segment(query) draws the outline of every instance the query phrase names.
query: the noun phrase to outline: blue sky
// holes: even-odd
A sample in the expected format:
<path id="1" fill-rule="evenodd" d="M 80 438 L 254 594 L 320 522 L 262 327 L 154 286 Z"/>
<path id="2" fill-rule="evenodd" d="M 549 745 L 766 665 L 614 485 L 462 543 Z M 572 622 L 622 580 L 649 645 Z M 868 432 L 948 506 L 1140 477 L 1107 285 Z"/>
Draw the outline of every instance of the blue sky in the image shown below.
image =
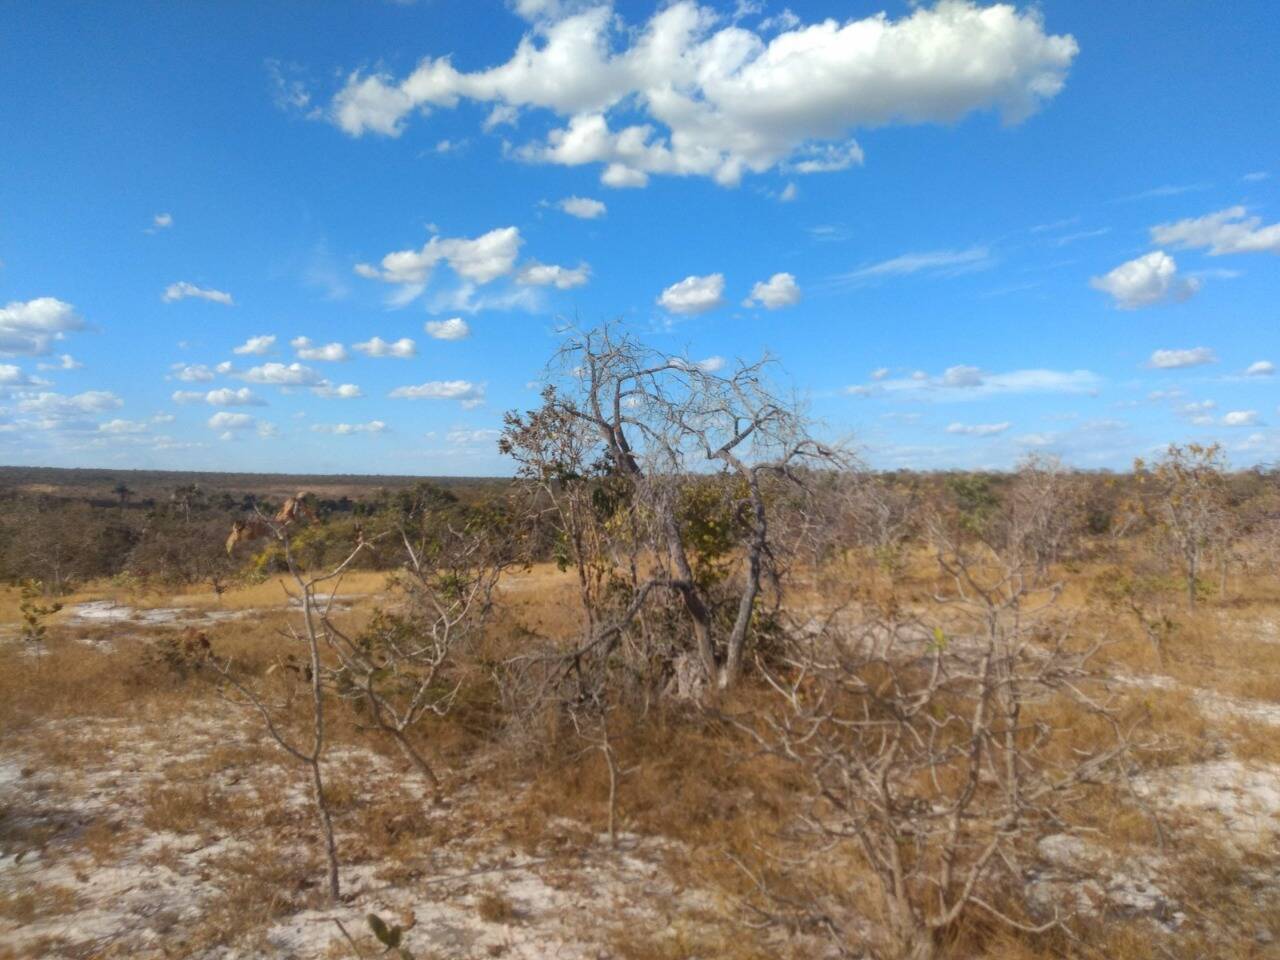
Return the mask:
<path id="1" fill-rule="evenodd" d="M 876 467 L 1006 467 L 1034 451 L 1082 466 L 1120 468 L 1172 441 L 1222 440 L 1236 465 L 1280 460 L 1280 36 L 1273 5 L 1045 0 L 1040 4 L 817 2 L 569 2 L 558 0 L 421 0 L 415 3 L 98 3 L 6 3 L 0 46 L 0 463 L 41 465 L 443 474 L 508 473 L 493 441 L 504 409 L 527 406 L 560 324 L 623 319 L 657 347 L 703 362 L 776 354 L 778 382 L 801 393 L 828 435 L 850 439 Z"/>

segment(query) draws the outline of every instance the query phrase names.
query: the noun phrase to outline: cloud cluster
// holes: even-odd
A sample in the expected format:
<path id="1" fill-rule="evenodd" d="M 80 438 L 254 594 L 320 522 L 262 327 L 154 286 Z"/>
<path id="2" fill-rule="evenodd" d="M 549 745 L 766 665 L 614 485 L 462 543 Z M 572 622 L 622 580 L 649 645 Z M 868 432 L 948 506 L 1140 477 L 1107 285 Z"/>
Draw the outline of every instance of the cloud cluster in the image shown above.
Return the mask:
<path id="1" fill-rule="evenodd" d="M 344 361 L 348 358 L 347 351 L 343 344 L 336 342 L 322 345 L 315 343 L 305 336 L 299 336 L 292 339 L 290 343 L 296 354 L 301 360 L 332 362 Z"/>
<path id="2" fill-rule="evenodd" d="M 882 377 L 870 383 L 846 388 L 847 393 L 857 396 L 892 396 L 941 402 L 973 400 L 991 396 L 1041 393 L 1094 394 L 1102 386 L 1102 379 L 1089 370 L 1062 371 L 1047 369 L 1027 369 L 998 373 L 987 373 L 976 367 L 956 364 L 935 377 L 919 370 L 908 377 L 896 378 Z"/>
<path id="3" fill-rule="evenodd" d="M 1186 300 L 1198 291 L 1200 284 L 1198 279 L 1179 277 L 1176 261 L 1162 250 L 1156 250 L 1121 264 L 1103 276 L 1093 277 L 1089 284 L 1095 289 L 1109 294 L 1118 308 L 1127 310 L 1147 307 L 1162 303 Z"/>
<path id="4" fill-rule="evenodd" d="M 450 381 L 432 381 L 417 385 L 397 387 L 389 393 L 392 398 L 442 400 L 458 400 L 463 407 L 468 409 L 481 405 L 486 397 L 484 385 L 465 380 L 454 380 Z"/>
<path id="5" fill-rule="evenodd" d="M 801 292 L 794 275 L 784 272 L 774 274 L 768 281 L 757 282 L 743 305 L 749 307 L 759 304 L 770 311 L 797 304 L 801 298 Z"/>
<path id="6" fill-rule="evenodd" d="M 365 423 L 314 424 L 311 429 L 315 432 L 326 433 L 337 436 L 347 436 L 362 433 L 376 434 L 384 432 L 387 428 L 387 424 L 380 420 L 373 420 Z"/>
<path id="7" fill-rule="evenodd" d="M 465 339 L 470 335 L 470 328 L 466 321 L 459 317 L 455 317 L 441 321 L 427 321 L 424 325 L 424 330 L 434 339 L 450 341 Z"/>
<path id="8" fill-rule="evenodd" d="M 488 127 L 513 120 L 520 110 L 544 109 L 568 122 L 515 152 L 526 160 L 567 165 L 602 164 L 601 182 L 614 187 L 643 186 L 653 174 L 708 176 L 725 185 L 737 184 L 744 174 L 782 166 L 803 173 L 840 169 L 862 161 L 862 150 L 850 138 L 855 129 L 899 123 L 950 123 L 978 110 L 999 109 L 1007 123 L 1018 123 L 1059 92 L 1079 47 L 1070 35 L 1047 35 L 1039 13 L 1004 3 L 984 7 L 970 0 L 942 0 L 895 20 L 882 13 L 860 19 L 803 24 L 794 18 L 773 23 L 779 31 L 751 30 L 691 0 L 667 4 L 639 29 L 623 25 L 607 2 L 584 5 L 519 0 L 533 23 L 507 62 L 475 72 L 458 71 L 448 57 L 425 58 L 407 78 L 353 73 L 330 105 L 330 117 L 346 134 L 399 136 L 410 113 L 455 107 L 463 99 L 495 105 Z M 638 111 L 642 123 L 627 122 Z"/>
<path id="9" fill-rule="evenodd" d="M 692 275 L 664 289 L 656 301 L 660 306 L 672 313 L 683 315 L 694 315 L 704 313 L 723 305 L 725 280 L 724 275 L 719 272 L 704 276 Z"/>
<path id="10" fill-rule="evenodd" d="M 354 344 L 353 349 L 367 357 L 376 358 L 394 358 L 407 359 L 416 355 L 416 345 L 411 338 L 402 338 L 393 342 L 387 341 L 378 336 L 374 336 L 370 340 Z"/>
<path id="11" fill-rule="evenodd" d="M 1156 369 L 1179 369 L 1210 364 L 1218 362 L 1218 357 L 1212 349 L 1205 347 L 1198 347 L 1187 349 L 1159 349 L 1153 352 L 1147 363 L 1149 367 Z"/>
<path id="12" fill-rule="evenodd" d="M 1230 254 L 1265 252 L 1280 254 L 1280 223 L 1263 226 L 1260 217 L 1249 215 L 1245 206 L 1235 206 L 1198 218 L 1191 218 L 1152 227 L 1150 232 L 1153 244 L 1178 248 L 1207 248 L 1211 256 Z"/>
<path id="13" fill-rule="evenodd" d="M 162 295 L 162 300 L 167 303 L 190 298 L 202 299 L 230 306 L 234 305 L 233 298 L 229 293 L 214 289 L 202 288 L 186 281 L 180 281 L 167 286 Z"/>
<path id="14" fill-rule="evenodd" d="M 0 356 L 37 356 L 49 353 L 53 342 L 63 339 L 66 333 L 84 329 L 85 324 L 72 305 L 52 297 L 41 297 L 32 300 L 10 302 L 0 309 Z"/>

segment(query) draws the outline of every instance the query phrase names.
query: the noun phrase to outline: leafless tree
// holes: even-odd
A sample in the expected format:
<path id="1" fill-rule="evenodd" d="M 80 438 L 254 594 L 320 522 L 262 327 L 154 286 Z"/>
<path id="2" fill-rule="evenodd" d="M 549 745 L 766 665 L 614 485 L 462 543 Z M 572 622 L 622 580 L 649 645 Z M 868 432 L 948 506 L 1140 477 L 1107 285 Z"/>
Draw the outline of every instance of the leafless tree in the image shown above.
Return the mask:
<path id="1" fill-rule="evenodd" d="M 520 561 L 522 539 L 518 531 L 486 511 L 476 510 L 468 517 L 410 516 L 395 529 L 406 559 L 396 581 L 402 608 L 398 614 L 380 610 L 370 625 L 355 635 L 343 629 L 325 612 L 322 622 L 341 665 L 332 674 L 337 692 L 361 705 L 376 729 L 389 736 L 439 799 L 442 780 L 410 736 L 427 716 L 443 716 L 450 710 L 461 684 L 454 659 L 459 648 L 476 641 L 489 613 L 501 574 Z"/>
<path id="2" fill-rule="evenodd" d="M 1188 609 L 1195 610 L 1197 600 L 1198 584 L 1206 551 L 1213 542 L 1215 532 L 1223 529 L 1225 459 L 1220 445 L 1189 444 L 1185 446 L 1170 445 L 1165 455 L 1149 469 L 1141 460 L 1135 461 L 1135 472 L 1147 489 L 1149 509 L 1178 554 L 1185 580 Z"/>
<path id="3" fill-rule="evenodd" d="M 770 570 L 771 544 L 767 478 L 780 477 L 801 483 L 801 468 L 839 464 L 839 452 L 811 438 L 796 404 L 779 398 L 766 381 L 768 360 L 740 364 L 728 375 L 650 348 L 609 326 L 569 334 L 552 367 L 561 374 L 544 390 L 542 408 L 524 415 L 509 414 L 500 449 L 518 459 L 523 475 L 544 481 L 550 467 L 564 478 L 581 478 L 583 465 L 591 465 L 596 476 L 622 484 L 625 507 L 614 512 L 634 539 L 633 557 L 643 557 L 650 569 L 631 584 L 632 597 L 642 600 L 655 590 L 676 595 L 692 633 L 691 655 L 706 685 L 727 689 L 740 677 L 757 601 Z M 706 589 L 695 574 L 696 553 L 680 520 L 681 498 L 692 475 L 716 474 L 736 489 L 736 518 L 742 529 L 737 596 L 722 628 Z M 626 603 L 622 623 L 589 618 L 587 646 L 613 643 L 641 608 Z M 590 549 L 566 529 L 574 551 Z M 580 551 L 574 561 L 585 568 Z"/>
<path id="4" fill-rule="evenodd" d="M 1122 729 L 1093 660 L 1102 643 L 1075 637 L 1071 619 L 1057 615 L 1054 603 L 1061 586 L 1051 579 L 1039 542 L 1052 485 L 1036 484 L 1038 502 L 1006 505 L 1000 524 L 1006 532 L 998 541 L 964 535 L 942 517 L 933 518 L 929 533 L 947 589 L 938 595 L 938 611 L 924 617 L 873 618 L 849 626 L 832 617 L 823 629 L 795 635 L 786 668 L 765 672 L 782 704 L 763 721 L 739 721 L 768 751 L 796 765 L 808 782 L 791 861 L 807 872 L 811 863 L 853 853 L 875 878 L 876 898 L 889 934 L 883 955 L 921 960 L 935 956 L 939 936 L 969 911 L 977 910 L 1020 929 L 1043 932 L 1060 921 L 1008 906 L 998 895 L 1024 889 L 1024 865 L 1038 838 L 1065 829 L 1058 812 L 1090 782 L 1118 775 L 1130 732 Z M 836 912 L 828 908 L 807 920 L 849 948 L 858 937 Z M 803 917 L 806 908 L 792 899 L 780 913 L 765 883 L 754 874 L 761 895 L 755 906 L 761 917 Z M 1090 744 L 1066 743 L 1063 717 L 1095 725 L 1097 734 Z M 815 895 L 814 903 L 828 905 L 831 898 Z"/>
<path id="5" fill-rule="evenodd" d="M 336 902 L 340 894 L 339 863 L 331 813 L 325 791 L 323 761 L 328 743 L 326 727 L 327 688 L 331 671 L 323 660 L 323 651 L 334 644 L 329 615 L 342 578 L 360 553 L 370 545 L 359 541 L 340 564 L 322 573 L 306 573 L 296 558 L 292 546 L 293 530 L 308 519 L 316 519 L 303 494 L 290 498 L 274 517 L 257 516 L 250 524 L 239 524 L 228 545 L 229 552 L 236 542 L 253 539 L 247 530 L 258 536 L 270 536 L 280 544 L 294 589 L 285 588 L 290 600 L 300 608 L 300 623 L 290 625 L 285 636 L 305 650 L 305 658 L 300 665 L 291 657 L 278 659 L 267 673 L 279 671 L 302 677 L 309 695 L 309 717 L 304 731 L 295 734 L 288 731 L 294 704 L 291 690 L 283 700 L 273 700 L 257 685 L 239 673 L 230 659 L 216 664 L 217 672 L 228 691 L 226 698 L 258 715 L 272 739 L 292 758 L 306 767 L 311 783 L 313 803 L 321 835 L 327 867 L 327 889 L 331 901 Z"/>

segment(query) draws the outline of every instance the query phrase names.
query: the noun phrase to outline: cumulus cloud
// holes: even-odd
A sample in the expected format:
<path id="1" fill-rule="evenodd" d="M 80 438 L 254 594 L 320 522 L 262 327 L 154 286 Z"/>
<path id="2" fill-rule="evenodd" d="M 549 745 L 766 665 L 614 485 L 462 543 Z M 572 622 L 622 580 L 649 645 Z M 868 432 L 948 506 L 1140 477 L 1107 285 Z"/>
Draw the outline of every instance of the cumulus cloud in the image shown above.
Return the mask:
<path id="1" fill-rule="evenodd" d="M 17 409 L 23 413 L 33 414 L 56 420 L 103 412 L 123 406 L 123 401 L 115 394 L 109 391 L 87 391 L 82 393 L 70 396 L 52 392 L 40 392 L 23 396 L 17 403 Z"/>
<path id="2" fill-rule="evenodd" d="M 252 368 L 238 375 L 242 379 L 251 383 L 285 386 L 315 386 L 324 380 L 314 370 L 296 362 L 287 365 L 279 362 L 271 362 Z"/>
<path id="3" fill-rule="evenodd" d="M 313 343 L 307 336 L 299 336 L 292 339 L 289 343 L 301 360 L 334 362 L 346 360 L 348 355 L 343 344 L 336 342 L 322 345 Z"/>
<path id="4" fill-rule="evenodd" d="M 584 263 L 572 269 L 557 265 L 542 264 L 534 261 L 521 268 L 516 278 L 517 283 L 528 286 L 553 286 L 562 290 L 583 286 L 588 282 L 590 274 L 589 267 Z"/>
<path id="5" fill-rule="evenodd" d="M 373 420 L 366 423 L 315 424 L 310 428 L 315 432 L 327 433 L 337 436 L 344 436 L 362 433 L 383 433 L 387 428 L 386 422 L 378 420 Z"/>
<path id="6" fill-rule="evenodd" d="M 235 304 L 230 293 L 214 289 L 202 288 L 186 281 L 180 281 L 167 286 L 162 295 L 162 301 L 167 302 L 173 302 L 189 298 L 197 298 L 230 306 Z"/>
<path id="7" fill-rule="evenodd" d="M 57 357 L 57 361 L 53 363 L 47 362 L 42 362 L 37 364 L 37 368 L 41 370 L 56 370 L 69 371 L 83 368 L 84 364 L 69 354 L 62 354 Z"/>
<path id="8" fill-rule="evenodd" d="M 724 304 L 723 294 L 725 282 L 724 274 L 716 273 L 705 276 L 691 275 L 665 289 L 657 299 L 657 303 L 669 312 L 684 315 L 694 315 L 707 312 Z"/>
<path id="9" fill-rule="evenodd" d="M 582 219 L 594 219 L 604 216 L 607 210 L 605 203 L 595 199 L 571 196 L 561 200 L 558 205 L 562 211 L 572 216 Z"/>
<path id="10" fill-rule="evenodd" d="M 276 335 L 261 335 L 251 337 L 244 343 L 234 348 L 232 352 L 237 355 L 263 355 L 269 352 L 277 340 Z"/>
<path id="11" fill-rule="evenodd" d="M 27 375 L 20 367 L 10 364 L 0 364 L 0 387 L 12 387 L 36 385 L 42 383 L 47 384 L 47 381 L 37 380 Z"/>
<path id="12" fill-rule="evenodd" d="M 223 411 L 213 414 L 207 422 L 210 429 L 227 432 L 247 429 L 254 426 L 255 421 L 252 416 L 242 413 L 232 413 Z"/>
<path id="13" fill-rule="evenodd" d="M 717 373 L 725 366 L 726 362 L 725 357 L 714 355 L 694 362 L 694 366 L 703 373 Z"/>
<path id="14" fill-rule="evenodd" d="M 0 356 L 35 356 L 49 353 L 53 342 L 62 339 L 69 332 L 84 329 L 85 324 L 72 305 L 52 297 L 42 297 L 27 301 L 13 301 L 0 308 Z"/>
<path id="15" fill-rule="evenodd" d="M 794 275 L 784 272 L 776 273 L 767 281 L 759 281 L 753 287 L 750 295 L 742 305 L 749 307 L 759 304 L 770 310 L 778 309 L 796 304 L 801 300 L 801 292 Z"/>
<path id="16" fill-rule="evenodd" d="M 1136 309 L 1166 302 L 1189 299 L 1199 288 L 1199 280 L 1179 277 L 1175 260 L 1162 250 L 1157 250 L 1122 264 L 1103 276 L 1091 278 L 1090 284 L 1093 288 L 1109 294 L 1119 309 Z"/>
<path id="17" fill-rule="evenodd" d="M 978 110 L 997 109 L 1007 122 L 1018 123 L 1060 92 L 1079 46 L 1071 35 L 1048 35 L 1038 12 L 1003 3 L 984 7 L 968 0 L 946 0 L 894 20 L 882 13 L 842 23 L 834 19 L 809 24 L 776 18 L 754 31 L 691 0 L 666 4 L 639 28 L 619 22 L 610 4 L 565 4 L 520 0 L 521 9 L 534 3 L 540 10 L 508 62 L 472 73 L 456 69 L 449 57 L 427 58 L 400 81 L 387 74 L 351 74 L 329 108 L 332 121 L 352 137 L 372 133 L 398 137 L 411 113 L 451 108 L 465 99 L 498 106 L 505 121 L 518 109 L 544 109 L 569 121 L 542 141 L 523 145 L 516 153 L 527 160 L 570 165 L 603 165 L 602 181 L 611 186 L 639 186 L 652 174 L 712 176 L 720 184 L 736 184 L 744 174 L 787 164 L 801 172 L 834 169 L 861 161 L 861 150 L 848 138 L 855 129 L 902 123 L 950 123 Z M 627 117 L 639 110 L 643 122 L 627 124 Z"/>
<path id="18" fill-rule="evenodd" d="M 470 334 L 470 327 L 463 318 L 455 317 L 440 321 L 427 321 L 424 325 L 424 329 L 432 338 L 442 340 L 459 340 L 467 338 Z"/>
<path id="19" fill-rule="evenodd" d="M 1230 254 L 1266 252 L 1280 254 L 1280 223 L 1263 226 L 1260 217 L 1249 215 L 1245 206 L 1234 206 L 1199 218 L 1191 218 L 1152 227 L 1150 233 L 1154 244 L 1179 248 L 1207 248 L 1211 256 Z"/>
<path id="20" fill-rule="evenodd" d="M 205 401 L 211 405 L 222 406 L 256 406 L 263 405 L 264 401 L 256 397 L 248 387 L 238 389 L 228 388 L 222 388 L 209 391 L 205 396 Z"/>
<path id="21" fill-rule="evenodd" d="M 1275 373 L 1275 366 L 1272 362 L 1265 360 L 1260 360 L 1251 364 L 1245 371 L 1245 376 L 1255 377 L 1270 376 Z"/>
<path id="22" fill-rule="evenodd" d="M 946 432 L 950 434 L 966 435 L 983 437 L 1001 434 L 1008 430 L 1011 426 L 1011 422 L 1005 422 L 982 424 L 968 424 L 957 422 L 953 422 L 946 428 Z"/>
<path id="23" fill-rule="evenodd" d="M 458 400 L 464 408 L 471 408 L 483 404 L 485 397 L 485 386 L 465 380 L 453 380 L 449 381 L 432 381 L 417 385 L 397 387 L 389 395 L 394 398 L 411 399 Z"/>
<path id="24" fill-rule="evenodd" d="M 171 366 L 171 378 L 184 382 L 207 382 L 215 379 L 215 372 L 203 364 L 190 364 L 176 363 Z"/>
<path id="25" fill-rule="evenodd" d="M 1211 348 L 1203 347 L 1197 347 L 1188 349 L 1159 349 L 1153 352 L 1148 361 L 1147 365 L 1152 368 L 1161 369 L 1178 369 L 1216 363 L 1218 359 L 1217 355 Z"/>
<path id="26" fill-rule="evenodd" d="M 1256 425 L 1259 421 L 1259 413 L 1255 410 L 1244 410 L 1242 411 L 1231 411 L 1224 414 L 1222 421 L 1225 426 L 1234 427 L 1247 427 Z"/>
<path id="27" fill-rule="evenodd" d="M 150 426 L 144 422 L 126 420 L 117 418 L 99 424 L 97 430 L 101 433 L 117 435 L 134 435 L 148 432 Z"/>
<path id="28" fill-rule="evenodd" d="M 353 349 L 366 356 L 373 358 L 383 358 L 387 357 L 407 359 L 416 355 L 416 344 L 411 338 L 402 338 L 393 342 L 387 341 L 378 336 L 374 336 L 370 340 L 354 344 Z"/>
<path id="29" fill-rule="evenodd" d="M 391 252 L 384 256 L 377 267 L 367 263 L 358 263 L 354 269 L 359 276 L 420 289 L 428 281 L 435 266 L 444 260 L 461 278 L 483 285 L 512 272 L 523 241 L 518 228 L 511 226 L 492 230 L 473 239 L 432 236 L 422 248 Z"/>
<path id="30" fill-rule="evenodd" d="M 363 392 L 358 385 L 349 383 L 336 385 L 324 382 L 312 388 L 313 393 L 324 398 L 333 399 L 355 399 L 363 396 Z"/>

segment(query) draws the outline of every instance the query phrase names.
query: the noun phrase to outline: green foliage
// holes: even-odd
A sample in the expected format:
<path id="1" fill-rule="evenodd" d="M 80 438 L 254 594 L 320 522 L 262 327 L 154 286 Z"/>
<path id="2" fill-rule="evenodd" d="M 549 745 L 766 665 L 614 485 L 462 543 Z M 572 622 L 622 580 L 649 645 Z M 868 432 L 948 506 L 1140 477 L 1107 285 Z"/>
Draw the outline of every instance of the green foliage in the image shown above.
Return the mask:
<path id="1" fill-rule="evenodd" d="M 959 514 L 959 523 L 962 529 L 973 535 L 981 535 L 986 529 L 998 509 L 1000 501 L 990 478 L 986 475 L 965 473 L 948 476 L 946 483 L 947 490 Z"/>
<path id="2" fill-rule="evenodd" d="M 63 608 L 60 602 L 44 602 L 44 585 L 39 581 L 29 579 L 22 582 L 20 590 L 20 613 L 22 620 L 20 635 L 22 641 L 30 643 L 43 643 L 46 637 L 47 625 L 43 621 Z"/>

